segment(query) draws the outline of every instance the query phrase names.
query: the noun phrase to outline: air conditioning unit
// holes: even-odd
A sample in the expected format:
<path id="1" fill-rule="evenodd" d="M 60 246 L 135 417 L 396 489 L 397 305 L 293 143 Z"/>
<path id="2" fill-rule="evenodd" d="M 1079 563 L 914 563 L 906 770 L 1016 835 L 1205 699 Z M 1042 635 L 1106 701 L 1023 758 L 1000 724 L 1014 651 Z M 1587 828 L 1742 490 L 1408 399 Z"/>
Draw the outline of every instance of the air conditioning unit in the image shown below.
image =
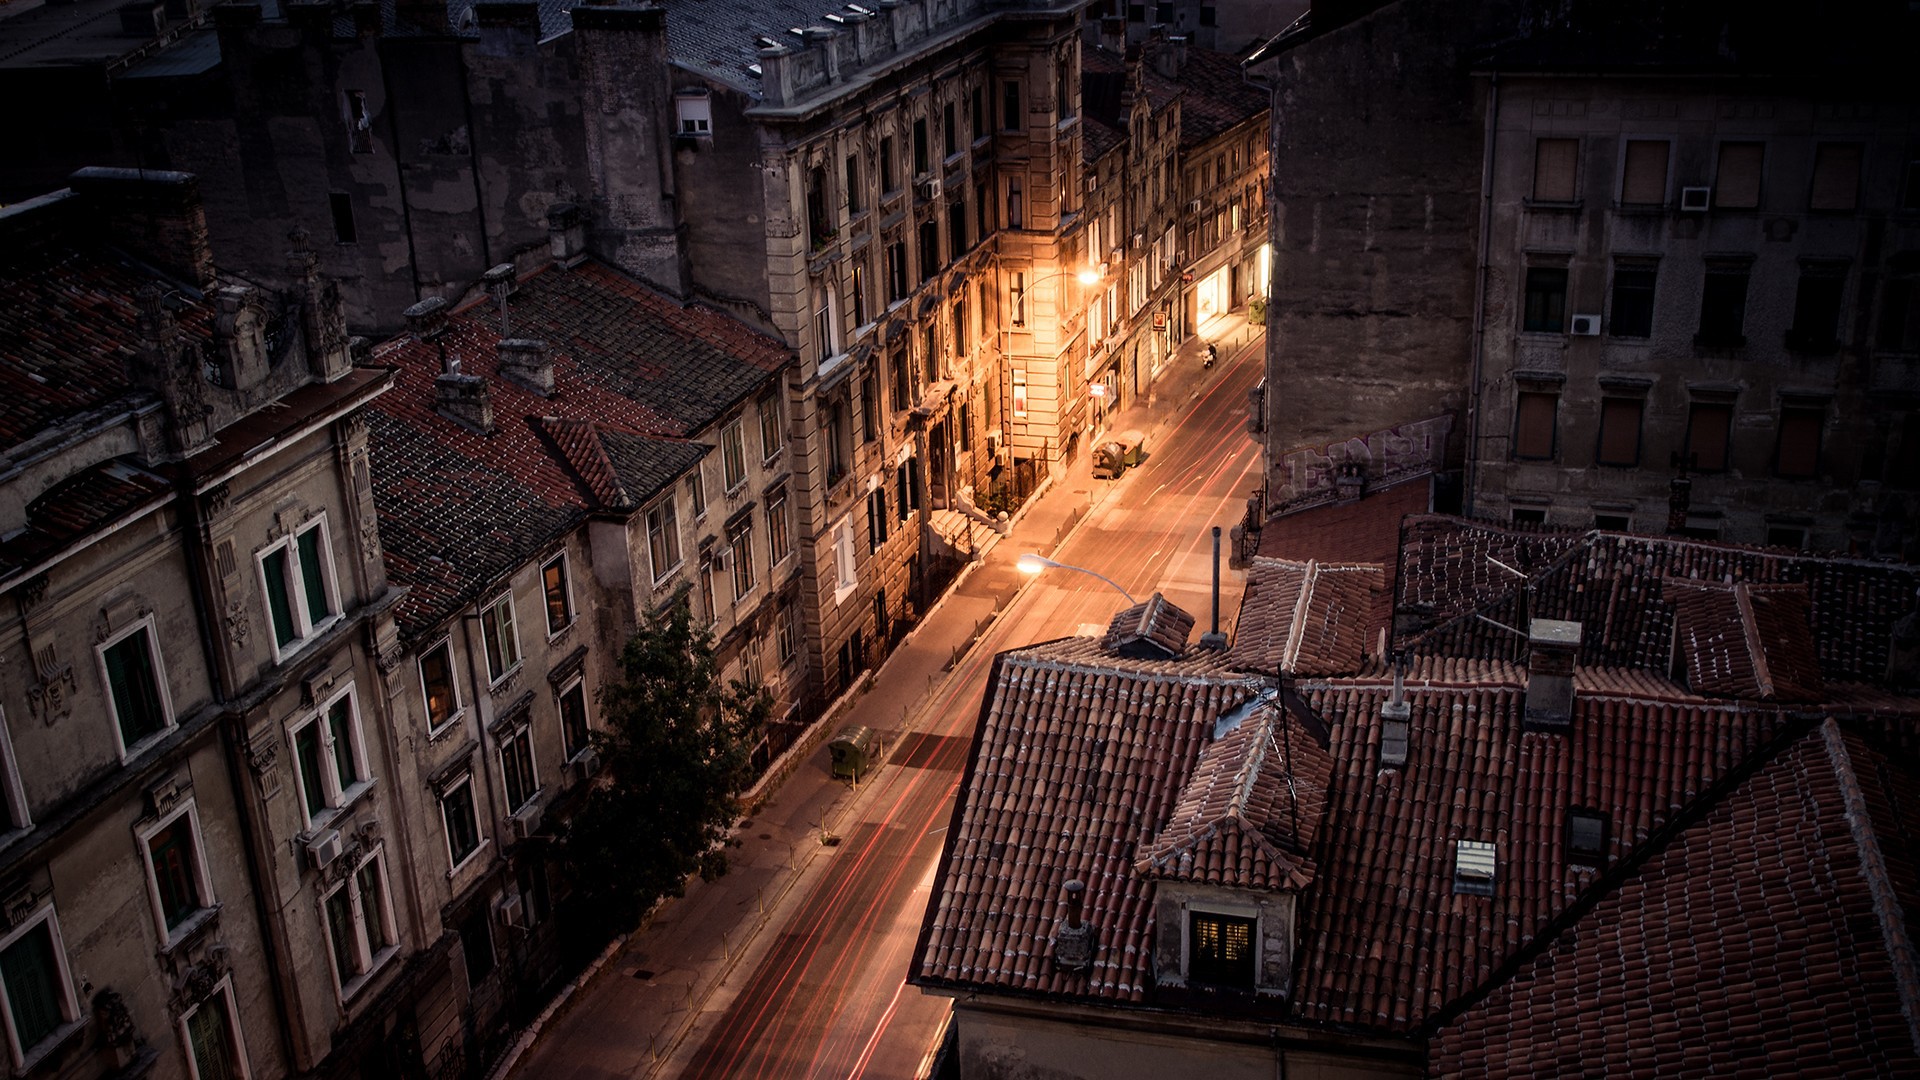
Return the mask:
<path id="1" fill-rule="evenodd" d="M 935 177 L 922 182 L 919 186 L 919 197 L 923 200 L 933 200 L 939 198 L 942 192 L 942 182 L 940 178 Z"/>
<path id="2" fill-rule="evenodd" d="M 343 851 L 343 837 L 337 829 L 329 829 L 307 841 L 307 852 L 311 865 L 317 869 L 323 869 L 340 857 Z"/>
<path id="3" fill-rule="evenodd" d="M 1602 317 L 1598 314 L 1575 314 L 1570 317 L 1569 324 L 1569 333 L 1573 336 L 1598 336 L 1601 331 L 1601 323 Z"/>
<path id="4" fill-rule="evenodd" d="M 1682 187 L 1680 192 L 1679 207 L 1680 211 L 1703 213 L 1709 209 L 1711 193 L 1711 188 L 1703 186 L 1697 187 Z"/>
<path id="5" fill-rule="evenodd" d="M 1196 213 L 1200 212 L 1202 204 L 1202 200 L 1194 199 L 1189 203 L 1189 213 Z"/>
<path id="6" fill-rule="evenodd" d="M 600 763 L 596 752 L 589 750 L 582 753 L 573 760 L 567 763 L 567 769 L 570 781 L 576 784 L 584 782 L 591 777 L 598 771 Z"/>
<path id="7" fill-rule="evenodd" d="M 524 929 L 523 919 L 524 905 L 522 896 L 516 891 L 506 891 L 496 900 L 495 907 L 497 917 L 503 926 L 514 929 Z"/>
<path id="8" fill-rule="evenodd" d="M 537 804 L 532 804 L 511 816 L 511 826 L 516 840 L 527 840 L 539 831 L 541 823 L 541 810 Z"/>
<path id="9" fill-rule="evenodd" d="M 1146 237 L 1144 231 L 1134 233 L 1130 245 L 1136 250 L 1145 247 Z"/>

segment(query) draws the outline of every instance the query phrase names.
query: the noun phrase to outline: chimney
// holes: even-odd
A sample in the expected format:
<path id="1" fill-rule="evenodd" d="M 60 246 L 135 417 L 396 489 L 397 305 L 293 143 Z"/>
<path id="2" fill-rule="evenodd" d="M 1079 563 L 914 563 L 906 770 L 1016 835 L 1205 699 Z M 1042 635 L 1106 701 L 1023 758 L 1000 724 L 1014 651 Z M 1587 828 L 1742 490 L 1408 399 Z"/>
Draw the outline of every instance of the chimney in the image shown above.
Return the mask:
<path id="1" fill-rule="evenodd" d="M 1058 969 L 1068 971 L 1084 970 L 1091 966 L 1096 945 L 1092 924 L 1082 922 L 1084 883 L 1076 879 L 1067 881 L 1063 886 L 1067 901 L 1066 919 L 1056 930 L 1054 938 L 1054 963 Z"/>
<path id="2" fill-rule="evenodd" d="M 1382 767 L 1403 767 L 1406 763 L 1409 749 L 1410 707 L 1404 696 L 1404 676 L 1407 659 L 1403 656 L 1395 656 L 1393 686 L 1388 702 L 1382 706 L 1380 763 Z"/>
<path id="3" fill-rule="evenodd" d="M 1543 731 L 1565 731 L 1570 724 L 1574 697 L 1573 670 L 1582 636 L 1582 625 L 1578 622 L 1536 618 L 1529 621 L 1528 641 L 1529 647 L 1528 672 L 1523 725 L 1526 730 Z"/>
<path id="4" fill-rule="evenodd" d="M 1228 645 L 1227 637 L 1220 631 L 1220 553 L 1222 529 L 1216 525 L 1211 528 L 1212 548 L 1212 590 L 1211 629 L 1200 637 L 1199 646 L 1204 649 L 1225 650 Z"/>
<path id="5" fill-rule="evenodd" d="M 1367 477 L 1367 467 L 1364 461 L 1348 460 L 1340 463 L 1336 468 L 1335 481 L 1337 501 L 1343 503 L 1356 502 L 1364 496 Z"/>
<path id="6" fill-rule="evenodd" d="M 569 202 L 558 202 L 551 205 L 547 212 L 551 256 L 556 264 L 563 268 L 570 268 L 578 265 L 586 259 L 586 244 L 584 214 L 576 204 Z"/>
<path id="7" fill-rule="evenodd" d="M 488 435 L 494 432 L 490 388 L 485 379 L 477 375 L 463 374 L 455 370 L 444 372 L 436 378 L 436 407 L 440 414 L 480 434 Z"/>
<path id="8" fill-rule="evenodd" d="M 1171 80 L 1179 77 L 1186 61 L 1186 37 L 1177 35 L 1168 37 L 1156 37 L 1153 43 L 1151 52 L 1153 69 L 1161 76 Z"/>
<path id="9" fill-rule="evenodd" d="M 205 214 L 195 175 L 176 171 L 91 167 L 78 170 L 69 177 L 68 186 L 81 200 L 86 218 L 108 242 L 204 291 L 213 285 L 215 273 Z"/>
<path id="10" fill-rule="evenodd" d="M 498 345 L 499 370 L 502 377 L 544 397 L 552 396 L 554 385 L 554 365 L 547 343 L 537 339 L 502 339 Z"/>
<path id="11" fill-rule="evenodd" d="M 1118 57 L 1125 54 L 1125 22 L 1123 17 L 1117 15 L 1101 17 L 1099 24 L 1100 46 Z"/>
<path id="12" fill-rule="evenodd" d="M 348 374 L 353 364 L 344 312 L 344 303 L 337 285 L 321 277 L 307 231 L 297 227 L 289 232 L 288 272 L 301 297 L 301 316 L 310 373 L 323 382 L 332 382 Z"/>
<path id="13" fill-rule="evenodd" d="M 178 321 L 168 303 L 173 294 L 150 282 L 140 288 L 135 298 L 138 314 L 138 341 L 134 356 L 129 361 L 129 380 L 158 394 L 165 406 L 167 425 L 165 434 L 167 443 L 161 454 L 183 458 L 210 444 L 215 432 L 210 409 L 202 390 L 207 385 L 199 370 L 180 371 L 193 355 L 182 343 Z"/>

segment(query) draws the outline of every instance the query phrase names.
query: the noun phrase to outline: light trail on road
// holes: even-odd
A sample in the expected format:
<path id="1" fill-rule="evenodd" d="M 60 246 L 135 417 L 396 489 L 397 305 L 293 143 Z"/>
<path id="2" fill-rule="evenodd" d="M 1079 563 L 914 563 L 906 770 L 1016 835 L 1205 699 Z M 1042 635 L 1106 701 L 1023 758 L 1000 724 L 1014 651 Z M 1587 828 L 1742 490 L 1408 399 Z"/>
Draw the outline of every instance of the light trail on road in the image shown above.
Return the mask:
<path id="1" fill-rule="evenodd" d="M 900 735 L 875 804 L 848 827 L 824 874 L 785 922 L 767 927 L 779 935 L 722 1013 L 696 1027 L 697 1044 L 683 1077 L 863 1079 L 870 1074 L 891 1078 L 922 1060 L 946 1003 L 920 997 L 903 982 L 922 912 L 911 899 L 939 851 L 994 657 L 1007 648 L 1074 633 L 1086 621 L 1104 625 L 1122 602 L 1104 586 L 1069 575 L 1031 585 L 1003 612 L 937 688 L 917 719 L 918 729 Z M 1238 522 L 1238 502 L 1259 451 L 1244 434 L 1243 401 L 1261 366 L 1248 348 L 1203 393 L 1183 404 L 1148 459 L 1053 556 L 1065 562 L 1096 566 L 1142 598 L 1208 540 L 1205 517 L 1226 508 Z"/>

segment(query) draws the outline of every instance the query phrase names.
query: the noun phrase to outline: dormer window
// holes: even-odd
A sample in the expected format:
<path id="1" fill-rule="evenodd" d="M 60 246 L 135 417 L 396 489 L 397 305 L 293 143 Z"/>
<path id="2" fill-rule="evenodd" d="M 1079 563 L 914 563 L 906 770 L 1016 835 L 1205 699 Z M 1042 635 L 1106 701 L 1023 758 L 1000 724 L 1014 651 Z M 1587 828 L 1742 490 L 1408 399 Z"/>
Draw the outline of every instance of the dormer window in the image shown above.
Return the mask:
<path id="1" fill-rule="evenodd" d="M 1609 818 L 1603 811 L 1573 806 L 1569 811 L 1567 822 L 1567 861 L 1576 865 L 1599 866 L 1605 862 L 1609 833 Z"/>
<path id="2" fill-rule="evenodd" d="M 676 131 L 679 136 L 703 138 L 712 136 L 710 99 L 705 96 L 679 96 L 675 98 L 676 112 Z"/>
<path id="3" fill-rule="evenodd" d="M 1187 974 L 1190 984 L 1248 991 L 1254 990 L 1256 979 L 1256 922 L 1254 918 L 1200 910 L 1190 911 Z"/>
<path id="4" fill-rule="evenodd" d="M 1454 892 L 1460 895 L 1493 896 L 1497 865 L 1495 844 L 1469 840 L 1455 841 Z"/>

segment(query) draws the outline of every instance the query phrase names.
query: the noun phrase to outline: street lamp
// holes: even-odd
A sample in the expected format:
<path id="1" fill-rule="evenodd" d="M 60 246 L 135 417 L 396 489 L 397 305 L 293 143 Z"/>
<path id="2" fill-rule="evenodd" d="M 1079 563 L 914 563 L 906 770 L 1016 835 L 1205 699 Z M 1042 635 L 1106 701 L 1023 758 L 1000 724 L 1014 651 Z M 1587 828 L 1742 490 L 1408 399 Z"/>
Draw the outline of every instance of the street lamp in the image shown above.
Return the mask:
<path id="1" fill-rule="evenodd" d="M 1030 575 L 1037 575 L 1047 569 L 1064 569 L 1076 571 L 1098 579 L 1120 592 L 1130 605 L 1138 603 L 1124 588 L 1106 576 L 1085 568 L 1052 560 L 1035 553 L 1027 553 L 1019 556 L 1016 565 L 1021 572 Z"/>

